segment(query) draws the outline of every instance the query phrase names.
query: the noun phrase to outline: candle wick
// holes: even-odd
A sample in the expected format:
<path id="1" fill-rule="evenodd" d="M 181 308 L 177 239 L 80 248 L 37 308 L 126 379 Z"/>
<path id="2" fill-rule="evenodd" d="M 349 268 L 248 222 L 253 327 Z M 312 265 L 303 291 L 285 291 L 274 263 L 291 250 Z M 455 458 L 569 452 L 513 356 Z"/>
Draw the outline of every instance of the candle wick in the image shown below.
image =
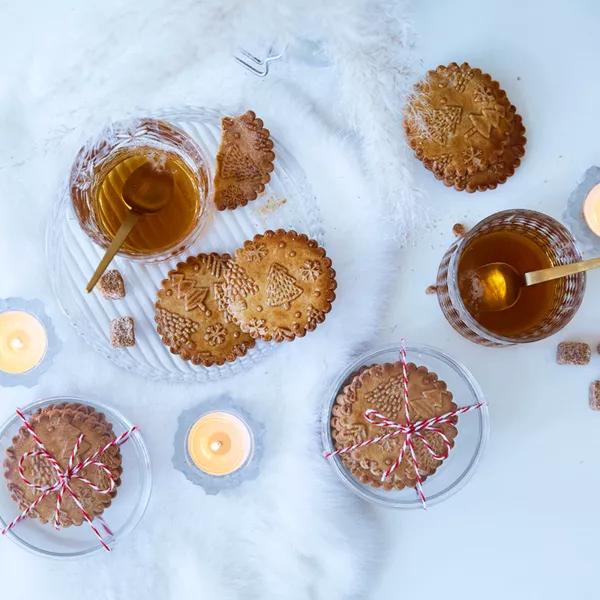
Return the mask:
<path id="1" fill-rule="evenodd" d="M 217 451 L 221 448 L 222 444 L 220 441 L 215 441 L 210 444 L 210 447 L 212 451 Z"/>

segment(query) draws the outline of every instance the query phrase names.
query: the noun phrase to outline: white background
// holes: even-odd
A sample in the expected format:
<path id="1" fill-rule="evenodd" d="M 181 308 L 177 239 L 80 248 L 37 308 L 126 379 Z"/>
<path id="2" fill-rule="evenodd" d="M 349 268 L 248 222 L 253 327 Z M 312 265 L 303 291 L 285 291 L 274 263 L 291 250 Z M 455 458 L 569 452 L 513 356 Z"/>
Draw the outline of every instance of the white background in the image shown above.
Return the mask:
<path id="1" fill-rule="evenodd" d="M 425 69 L 463 60 L 488 72 L 499 81 L 522 116 L 527 130 L 527 153 L 515 176 L 497 190 L 471 195 L 446 188 L 415 162 L 418 182 L 424 187 L 434 220 L 429 234 L 403 253 L 396 291 L 388 310 L 384 341 L 396 340 L 400 335 L 442 348 L 462 361 L 478 379 L 490 404 L 491 438 L 479 470 L 464 491 L 426 512 L 377 512 L 387 531 L 388 552 L 369 598 L 396 597 L 462 599 L 598 599 L 598 562 L 600 538 L 600 414 L 588 409 L 588 385 L 600 376 L 600 356 L 595 352 L 600 339 L 600 272 L 590 273 L 584 305 L 567 329 L 545 342 L 505 349 L 486 349 L 462 339 L 445 323 L 434 296 L 424 296 L 427 285 L 434 284 L 438 262 L 452 240 L 451 227 L 455 221 L 471 225 L 497 210 L 520 207 L 540 210 L 560 219 L 572 189 L 587 167 L 600 163 L 600 65 L 599 61 L 600 3 L 588 0 L 570 2 L 519 0 L 498 2 L 430 0 L 418 4 L 415 17 Z M 590 366 L 583 367 L 556 366 L 556 345 L 562 340 L 588 341 L 594 349 Z"/>

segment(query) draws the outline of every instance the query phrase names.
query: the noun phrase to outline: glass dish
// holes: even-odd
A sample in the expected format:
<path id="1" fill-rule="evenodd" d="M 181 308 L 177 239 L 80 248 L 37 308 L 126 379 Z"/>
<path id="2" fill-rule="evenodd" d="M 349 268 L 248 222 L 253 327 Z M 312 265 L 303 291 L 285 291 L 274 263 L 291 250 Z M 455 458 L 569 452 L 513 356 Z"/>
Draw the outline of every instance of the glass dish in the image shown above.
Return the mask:
<path id="1" fill-rule="evenodd" d="M 487 405 L 463 415 L 458 418 L 458 435 L 455 440 L 455 445 L 436 472 L 425 480 L 423 487 L 428 507 L 444 501 L 462 489 L 473 475 L 480 461 L 489 436 L 489 417 Z M 441 351 L 424 345 L 410 346 L 406 347 L 408 362 L 423 366 L 437 374 L 446 383 L 455 403 L 460 407 L 478 404 L 484 401 L 483 393 L 474 378 L 463 366 Z M 364 366 L 387 363 L 394 363 L 400 360 L 400 345 L 389 345 L 360 356 L 335 380 L 328 393 L 322 416 L 322 439 L 324 452 L 335 451 L 330 425 L 332 408 L 339 393 L 357 370 Z M 347 487 L 364 499 L 377 504 L 393 508 L 408 509 L 423 508 L 414 488 L 388 491 L 362 483 L 347 470 L 338 455 L 328 459 L 333 469 Z"/>
<path id="2" fill-rule="evenodd" d="M 113 533 L 112 539 L 103 534 L 104 541 L 112 548 L 126 536 L 133 531 L 143 517 L 150 498 L 152 484 L 150 460 L 146 446 L 139 431 L 135 431 L 126 442 L 120 446 L 123 460 L 123 477 L 117 495 L 101 517 Z M 73 526 L 56 531 L 51 524 L 42 524 L 36 519 L 25 519 L 0 538 L 0 543 L 8 543 L 1 538 L 9 538 L 19 546 L 39 556 L 56 559 L 72 559 L 84 557 L 99 551 L 106 552 L 86 522 L 79 527 Z M 41 400 L 21 410 L 27 419 L 39 408 L 62 402 L 73 402 L 88 405 L 100 412 L 104 413 L 108 421 L 112 423 L 116 437 L 134 426 L 126 417 L 116 410 L 102 403 L 83 398 L 67 396 L 61 396 Z M 0 484 L 0 529 L 6 527 L 20 512 L 16 503 L 11 499 L 3 478 Z M 4 457 L 7 448 L 11 446 L 12 439 L 23 424 L 16 414 L 0 427 L 0 455 Z M 96 517 L 93 524 L 98 525 Z"/>
<path id="3" fill-rule="evenodd" d="M 274 350 L 277 344 L 258 341 L 245 356 L 221 366 L 196 366 L 170 353 L 157 334 L 153 307 L 160 284 L 170 270 L 187 256 L 205 252 L 232 253 L 247 240 L 270 229 L 295 229 L 322 243 L 323 231 L 318 206 L 303 171 L 291 154 L 275 139 L 275 167 L 264 194 L 244 207 L 219 212 L 211 208 L 211 216 L 202 234 L 183 256 L 156 263 L 146 264 L 117 256 L 112 265 L 123 274 L 128 295 L 120 301 L 104 301 L 97 293 L 87 294 L 84 288 L 104 253 L 82 230 L 72 208 L 68 183 L 63 188 L 49 218 L 46 234 L 46 251 L 54 292 L 63 310 L 79 334 L 97 351 L 120 367 L 147 378 L 179 382 L 202 382 L 231 376 L 253 366 Z M 209 109 L 186 108 L 162 111 L 151 116 L 176 125 L 193 139 L 207 159 L 209 178 L 212 182 L 221 134 L 221 113 Z M 131 316 L 135 319 L 136 345 L 130 348 L 112 348 L 109 335 L 111 320 L 120 316 Z M 209 206 L 214 203 L 211 196 Z"/>
<path id="4" fill-rule="evenodd" d="M 577 244 L 568 229 L 550 216 L 534 211 L 517 209 L 503 211 L 492 215 L 476 225 L 462 238 L 453 243 L 446 253 L 439 267 L 436 284 L 438 300 L 444 316 L 453 328 L 465 338 L 484 346 L 499 347 L 538 341 L 555 334 L 567 325 L 576 314 L 584 298 L 586 286 L 586 273 L 581 273 L 563 278 L 557 282 L 555 296 L 550 310 L 536 327 L 515 337 L 506 337 L 487 330 L 476 321 L 467 310 L 459 293 L 457 277 L 459 262 L 465 249 L 473 240 L 492 232 L 505 230 L 517 233 L 532 240 L 546 253 L 553 266 L 569 264 L 583 259 Z"/>

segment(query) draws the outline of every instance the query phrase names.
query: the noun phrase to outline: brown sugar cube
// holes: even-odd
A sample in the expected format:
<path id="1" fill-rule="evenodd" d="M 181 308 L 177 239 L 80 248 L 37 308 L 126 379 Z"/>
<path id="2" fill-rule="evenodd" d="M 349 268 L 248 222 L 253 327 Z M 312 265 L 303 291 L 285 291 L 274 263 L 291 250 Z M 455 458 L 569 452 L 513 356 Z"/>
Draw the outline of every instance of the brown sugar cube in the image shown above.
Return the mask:
<path id="1" fill-rule="evenodd" d="M 558 345 L 557 354 L 557 363 L 564 365 L 577 365 L 581 366 L 589 364 L 591 357 L 591 348 L 588 343 L 568 342 L 562 342 Z"/>
<path id="2" fill-rule="evenodd" d="M 591 409 L 596 411 L 600 410 L 600 381 L 596 380 L 590 384 L 589 397 L 589 404 Z"/>
<path id="3" fill-rule="evenodd" d="M 118 270 L 109 270 L 104 273 L 98 282 L 98 288 L 103 297 L 107 300 L 116 300 L 124 298 L 126 294 L 125 289 L 124 281 L 122 276 Z"/>
<path id="4" fill-rule="evenodd" d="M 452 228 L 452 232 L 456 237 L 460 238 L 464 237 L 467 231 L 465 225 L 460 223 L 456 223 Z"/>
<path id="5" fill-rule="evenodd" d="M 437 292 L 437 286 L 433 285 L 431 285 L 426 288 L 426 292 L 424 292 L 428 295 L 436 294 Z"/>
<path id="6" fill-rule="evenodd" d="M 135 346 L 135 342 L 134 319 L 131 317 L 119 317 L 111 321 L 111 330 L 110 328 L 111 343 L 113 347 L 130 347 Z"/>

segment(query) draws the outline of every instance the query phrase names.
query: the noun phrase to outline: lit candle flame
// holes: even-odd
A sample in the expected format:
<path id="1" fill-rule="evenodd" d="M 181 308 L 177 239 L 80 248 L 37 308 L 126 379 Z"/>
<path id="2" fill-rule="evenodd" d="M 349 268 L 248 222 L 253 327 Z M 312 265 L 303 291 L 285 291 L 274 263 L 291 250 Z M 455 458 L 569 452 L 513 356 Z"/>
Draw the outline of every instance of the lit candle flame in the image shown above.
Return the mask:
<path id="1" fill-rule="evenodd" d="M 10 345 L 13 350 L 20 350 L 24 348 L 24 344 L 22 340 L 18 337 L 15 337 L 12 341 L 11 339 Z"/>
<path id="2" fill-rule="evenodd" d="M 210 444 L 210 449 L 214 452 L 218 451 L 221 447 L 222 446 L 222 442 L 218 441 L 215 441 Z"/>

